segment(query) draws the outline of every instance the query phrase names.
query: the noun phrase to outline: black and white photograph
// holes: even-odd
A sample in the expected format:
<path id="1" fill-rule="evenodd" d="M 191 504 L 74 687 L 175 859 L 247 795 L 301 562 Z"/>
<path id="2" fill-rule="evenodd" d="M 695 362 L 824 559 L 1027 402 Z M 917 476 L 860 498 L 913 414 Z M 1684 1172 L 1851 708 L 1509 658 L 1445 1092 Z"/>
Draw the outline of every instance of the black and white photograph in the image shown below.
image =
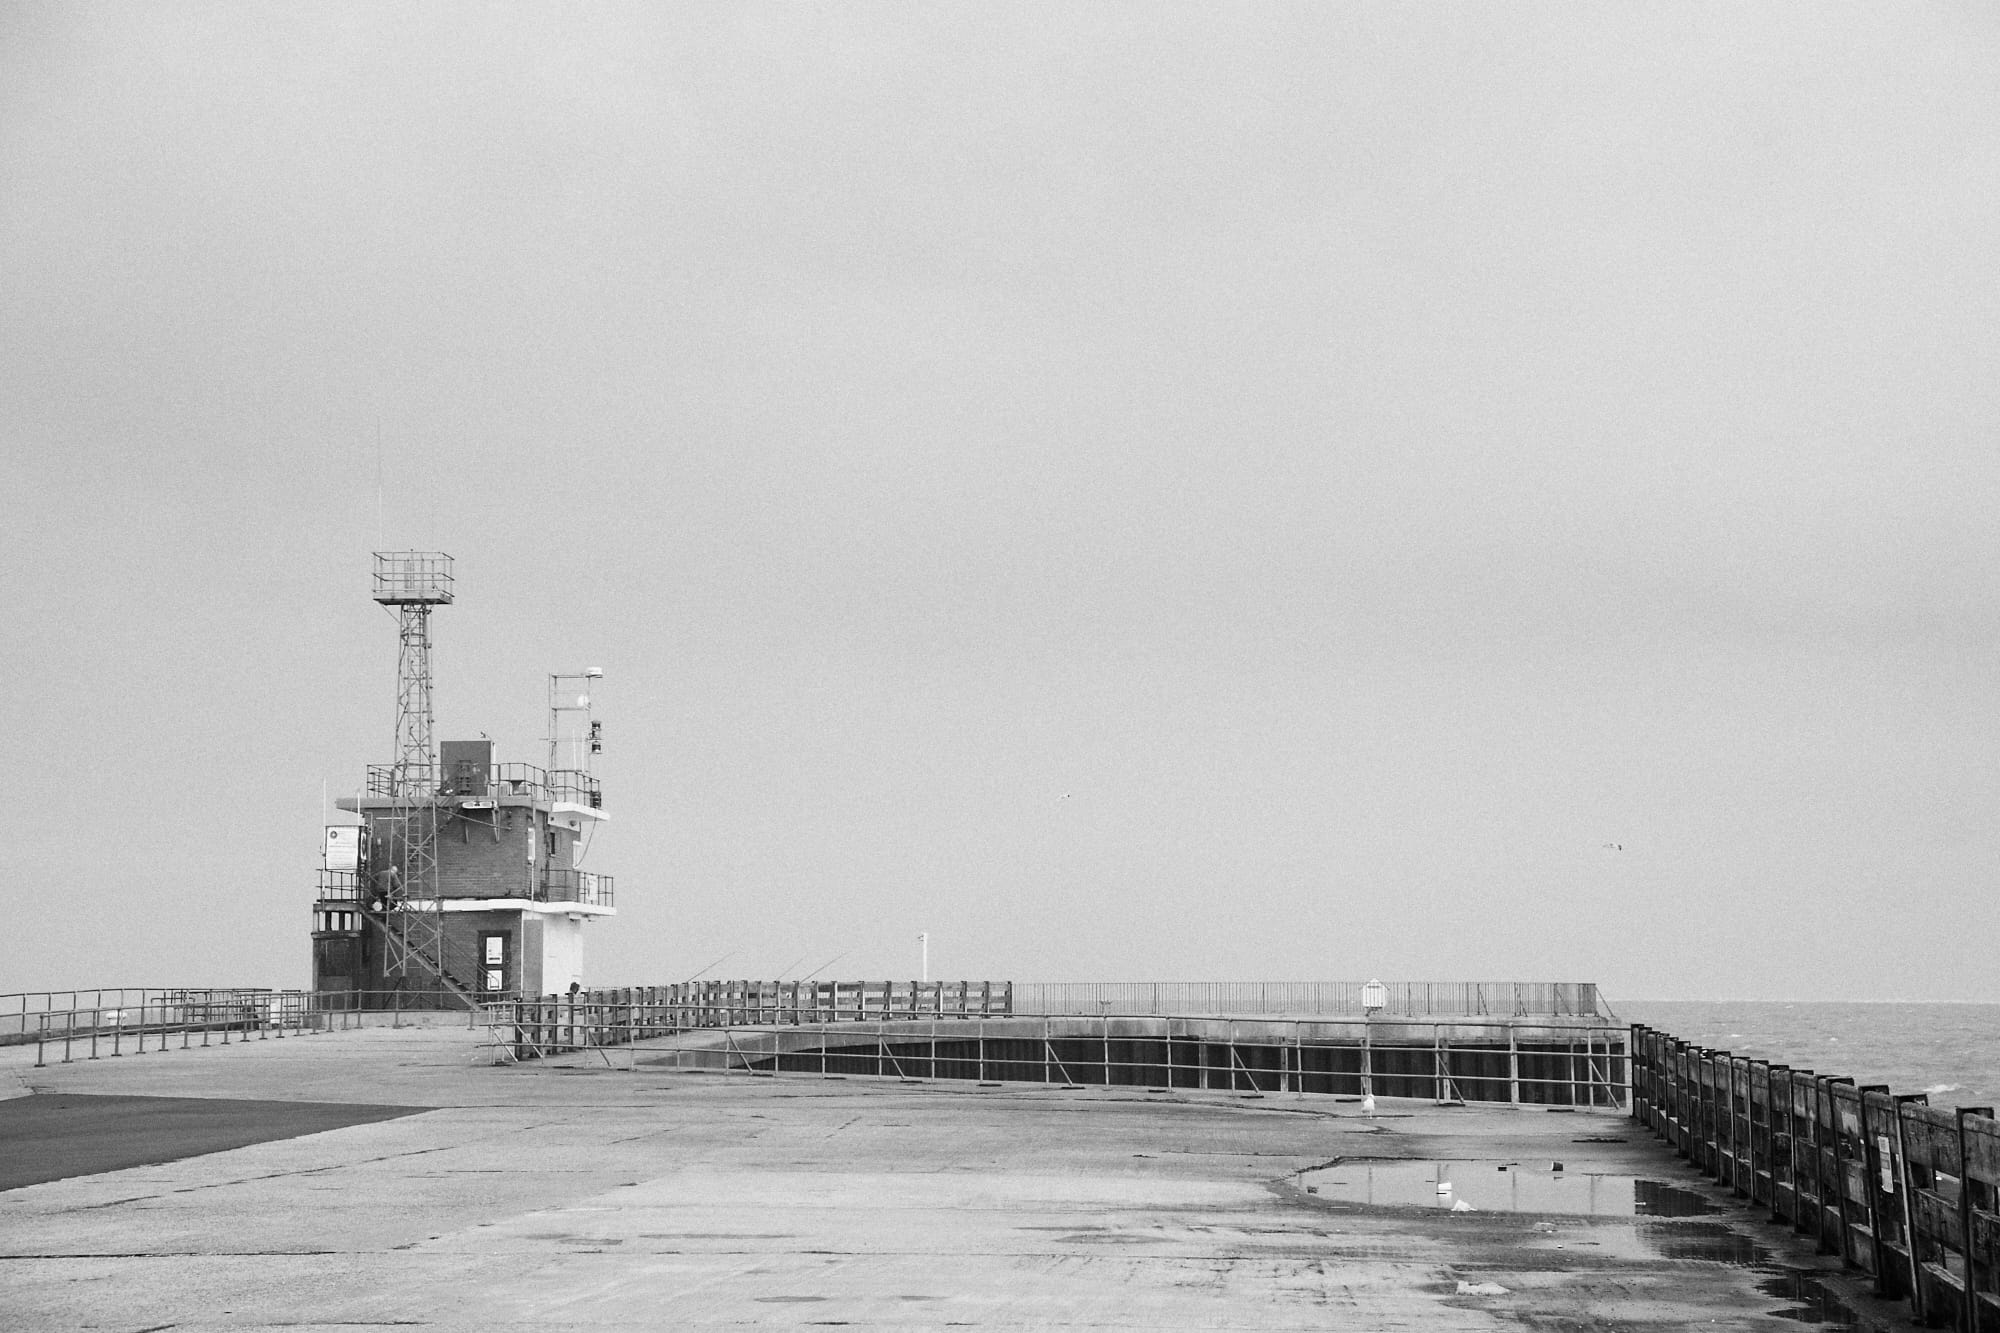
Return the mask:
<path id="1" fill-rule="evenodd" d="M 743 1328 L 1190 1330 L 2000 1331 L 2000 8 L 1983 4 L 1221 0 L 0 0 L 0 744 L 18 817 L 0 857 L 0 1333 L 590 1333 Z"/>

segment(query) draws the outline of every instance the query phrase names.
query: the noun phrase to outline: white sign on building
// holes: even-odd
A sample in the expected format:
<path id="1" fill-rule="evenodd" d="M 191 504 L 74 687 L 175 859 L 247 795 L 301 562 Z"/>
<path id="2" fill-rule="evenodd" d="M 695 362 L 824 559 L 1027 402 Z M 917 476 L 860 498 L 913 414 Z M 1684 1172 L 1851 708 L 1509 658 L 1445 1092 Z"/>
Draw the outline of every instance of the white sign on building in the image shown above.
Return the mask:
<path id="1" fill-rule="evenodd" d="M 351 872 L 359 870 L 364 830 L 359 825 L 326 826 L 324 852 L 326 870 L 336 872 Z"/>

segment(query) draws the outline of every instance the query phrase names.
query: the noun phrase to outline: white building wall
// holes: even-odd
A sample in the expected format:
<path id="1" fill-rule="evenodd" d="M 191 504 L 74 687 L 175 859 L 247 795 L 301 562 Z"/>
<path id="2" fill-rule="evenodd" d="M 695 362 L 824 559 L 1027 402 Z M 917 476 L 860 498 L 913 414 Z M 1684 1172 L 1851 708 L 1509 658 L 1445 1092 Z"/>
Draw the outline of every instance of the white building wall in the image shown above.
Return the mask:
<path id="1" fill-rule="evenodd" d="M 565 916 L 550 916 L 545 918 L 542 933 L 542 972 L 541 989 L 544 994 L 566 993 L 572 983 L 583 984 L 583 942 L 584 920 Z"/>

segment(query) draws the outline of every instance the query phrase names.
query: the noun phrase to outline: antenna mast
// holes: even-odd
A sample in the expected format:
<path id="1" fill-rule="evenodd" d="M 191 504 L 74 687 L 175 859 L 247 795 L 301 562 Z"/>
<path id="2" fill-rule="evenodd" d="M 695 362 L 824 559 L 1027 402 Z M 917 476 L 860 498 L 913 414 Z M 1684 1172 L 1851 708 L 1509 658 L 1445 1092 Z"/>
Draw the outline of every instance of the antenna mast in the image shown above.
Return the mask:
<path id="1" fill-rule="evenodd" d="M 579 671 L 548 674 L 548 779 L 553 789 L 566 794 L 561 799 L 579 800 L 596 808 L 601 801 L 594 773 L 594 756 L 602 751 L 602 725 L 592 719 L 592 692 L 605 674 L 598 666 Z"/>

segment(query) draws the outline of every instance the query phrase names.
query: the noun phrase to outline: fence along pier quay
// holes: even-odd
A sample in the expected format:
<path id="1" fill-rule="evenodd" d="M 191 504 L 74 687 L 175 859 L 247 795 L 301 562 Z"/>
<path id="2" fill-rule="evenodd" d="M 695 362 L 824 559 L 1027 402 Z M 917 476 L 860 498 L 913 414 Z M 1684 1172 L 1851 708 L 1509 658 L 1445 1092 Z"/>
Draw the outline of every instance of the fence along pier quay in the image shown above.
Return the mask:
<path id="1" fill-rule="evenodd" d="M 1244 1093 L 1423 1098 L 1442 1104 L 1501 1103 L 1624 1109 L 1628 1100 L 1627 1033 L 1590 983 L 1062 983 L 737 980 L 613 990 L 487 1004 L 481 1015 L 503 1057 L 519 1060 L 588 1049 L 623 1050 L 627 1059 L 682 1070 L 1220 1090 Z"/>

